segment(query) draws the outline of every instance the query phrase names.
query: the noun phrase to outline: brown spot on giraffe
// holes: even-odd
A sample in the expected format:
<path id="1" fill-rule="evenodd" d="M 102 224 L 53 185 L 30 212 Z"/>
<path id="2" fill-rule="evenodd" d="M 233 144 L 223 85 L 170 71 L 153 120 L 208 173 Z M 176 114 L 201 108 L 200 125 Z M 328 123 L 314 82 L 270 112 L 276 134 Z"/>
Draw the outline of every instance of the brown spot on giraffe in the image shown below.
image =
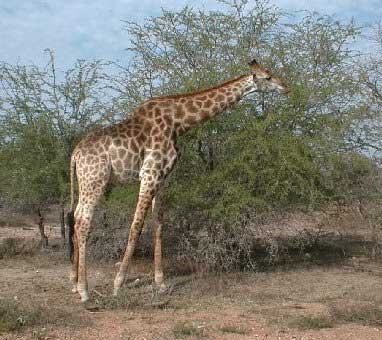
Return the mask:
<path id="1" fill-rule="evenodd" d="M 128 151 L 124 148 L 122 148 L 118 150 L 118 157 L 121 159 L 123 159 L 125 156 L 127 152 Z"/>
<path id="2" fill-rule="evenodd" d="M 192 116 L 188 116 L 185 120 L 185 122 L 184 120 L 186 126 L 191 126 L 195 124 L 196 122 L 196 117 Z"/>
<path id="3" fill-rule="evenodd" d="M 172 115 L 165 114 L 167 115 L 163 115 L 163 119 L 167 126 L 171 126 L 173 121 L 172 117 L 170 116 Z"/>
<path id="4" fill-rule="evenodd" d="M 190 113 L 194 113 L 198 112 L 198 108 L 197 107 L 193 101 L 188 101 L 187 103 L 186 101 L 185 108 L 186 112 Z"/>
<path id="5" fill-rule="evenodd" d="M 181 105 L 176 105 L 175 114 L 175 119 L 182 119 L 184 117 L 185 113 L 185 111 Z"/>
<path id="6" fill-rule="evenodd" d="M 227 97 L 221 94 L 218 94 L 215 99 L 217 102 L 221 102 L 225 101 L 226 98 Z"/>
<path id="7" fill-rule="evenodd" d="M 161 115 L 161 111 L 157 106 L 154 110 L 155 117 L 160 117 Z"/>
<path id="8" fill-rule="evenodd" d="M 147 110 L 152 110 L 157 104 L 157 102 L 155 101 L 149 101 L 147 104 Z"/>
<path id="9" fill-rule="evenodd" d="M 205 101 L 203 107 L 205 108 L 209 108 L 213 105 L 213 101 L 209 99 Z"/>
<path id="10" fill-rule="evenodd" d="M 135 153 L 138 153 L 139 149 L 137 144 L 135 140 L 133 139 L 131 139 L 130 142 L 130 149 L 133 153 L 137 154 Z"/>
<path id="11" fill-rule="evenodd" d="M 156 128 L 155 126 L 151 132 L 151 135 L 155 135 L 154 136 L 160 133 L 160 130 L 158 126 L 156 126 Z"/>
<path id="12" fill-rule="evenodd" d="M 281 80 L 269 78 L 269 74 L 256 63 L 251 62 L 251 74 L 235 78 L 217 86 L 197 92 L 154 98 L 144 102 L 132 112 L 132 116 L 115 125 L 95 130 L 78 143 L 71 156 L 71 213 L 74 217 L 74 233 L 71 240 L 74 244 L 71 278 L 73 285 L 73 291 L 78 291 L 83 302 L 89 300 L 85 261 L 86 241 L 95 207 L 104 191 L 107 184 L 111 179 L 123 183 L 133 180 L 140 180 L 140 187 L 136 209 L 129 233 L 128 242 L 119 271 L 114 281 L 114 294 L 117 294 L 125 279 L 147 211 L 152 205 L 154 224 L 154 278 L 157 285 L 163 285 L 163 271 L 161 262 L 162 254 L 161 250 L 162 210 L 160 203 L 160 190 L 164 180 L 171 171 L 176 161 L 177 155 L 175 146 L 177 137 L 198 123 L 214 117 L 242 96 L 259 88 L 276 88 L 283 92 L 288 90 L 282 85 Z M 74 181 L 76 175 L 79 191 L 79 200 L 74 212 Z"/>
<path id="13" fill-rule="evenodd" d="M 210 117 L 210 115 L 208 111 L 203 110 L 204 111 L 201 111 L 200 116 L 200 118 L 201 116 L 200 121 L 203 122 L 209 119 Z"/>

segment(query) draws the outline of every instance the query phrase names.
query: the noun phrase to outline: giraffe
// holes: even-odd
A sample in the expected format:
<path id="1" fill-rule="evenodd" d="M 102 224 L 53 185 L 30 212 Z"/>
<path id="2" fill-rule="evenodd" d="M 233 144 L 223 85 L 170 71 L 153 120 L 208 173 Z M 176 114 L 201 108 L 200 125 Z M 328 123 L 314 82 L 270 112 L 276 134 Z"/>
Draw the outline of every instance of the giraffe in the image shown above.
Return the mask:
<path id="1" fill-rule="evenodd" d="M 85 260 L 86 241 L 95 207 L 111 178 L 123 184 L 132 181 L 140 181 L 140 186 L 137 204 L 129 232 L 128 241 L 119 270 L 114 281 L 114 294 L 116 296 L 125 279 L 146 215 L 151 206 L 153 213 L 154 281 L 158 287 L 165 287 L 162 265 L 162 248 L 161 244 L 163 211 L 157 198 L 164 181 L 173 168 L 177 158 L 176 141 L 178 137 L 198 124 L 212 118 L 226 109 L 245 95 L 257 91 L 269 91 L 276 90 L 285 94 L 290 92 L 283 82 L 253 60 L 249 64 L 250 72 L 203 91 L 152 98 L 144 102 L 135 109 L 129 117 L 119 123 L 99 129 L 91 133 L 79 142 L 72 153 L 70 165 L 71 179 L 71 209 L 68 215 L 69 234 L 72 266 L 70 277 L 73 287 L 72 291 L 79 293 L 82 302 L 86 303 L 89 299 Z M 74 211 L 74 178 L 77 177 L 79 196 L 77 205 Z"/>

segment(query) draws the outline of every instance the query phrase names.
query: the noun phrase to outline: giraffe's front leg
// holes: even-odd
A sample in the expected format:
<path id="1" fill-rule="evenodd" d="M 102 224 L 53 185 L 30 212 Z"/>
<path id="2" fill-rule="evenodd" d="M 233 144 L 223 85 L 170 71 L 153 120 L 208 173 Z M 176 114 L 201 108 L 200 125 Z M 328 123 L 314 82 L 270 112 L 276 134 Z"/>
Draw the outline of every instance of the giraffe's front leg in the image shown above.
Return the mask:
<path id="1" fill-rule="evenodd" d="M 89 232 L 91 218 L 90 214 L 84 214 L 81 218 L 79 222 L 77 231 L 78 253 L 78 277 L 77 290 L 81 298 L 81 302 L 87 302 L 89 299 L 89 295 L 87 279 L 85 254 L 86 252 L 86 242 L 87 236 Z"/>
<path id="2" fill-rule="evenodd" d="M 87 203 L 81 203 L 81 212 L 76 219 L 75 224 L 75 237 L 77 245 L 78 250 L 77 251 L 78 257 L 77 261 L 78 265 L 77 276 L 77 286 L 73 289 L 77 288 L 77 291 L 81 297 L 81 301 L 85 303 L 89 300 L 89 295 L 87 278 L 86 267 L 86 243 L 95 206 L 97 202 L 99 195 L 97 196 L 93 196 L 93 200 Z M 73 284 L 75 283 L 73 280 Z"/>
<path id="3" fill-rule="evenodd" d="M 139 196 L 137 206 L 135 212 L 133 221 L 130 229 L 128 242 L 121 265 L 114 281 L 114 291 L 113 295 L 117 295 L 120 288 L 124 282 L 128 268 L 132 258 L 136 245 L 136 243 L 141 232 L 145 216 L 148 210 L 151 205 L 152 200 L 155 194 L 158 183 L 154 179 L 153 181 L 153 176 L 147 176 L 147 175 L 142 178 Z"/>
<path id="4" fill-rule="evenodd" d="M 177 157 L 175 146 L 172 143 L 169 148 L 165 157 L 166 161 L 162 163 L 167 164 L 164 167 L 164 180 L 156 196 L 153 201 L 152 205 L 153 219 L 153 241 L 154 263 L 154 281 L 159 290 L 163 292 L 167 288 L 164 282 L 164 278 L 162 262 L 162 237 L 163 225 L 164 205 L 163 207 L 164 199 L 163 194 L 169 184 L 172 170 L 175 164 Z"/>

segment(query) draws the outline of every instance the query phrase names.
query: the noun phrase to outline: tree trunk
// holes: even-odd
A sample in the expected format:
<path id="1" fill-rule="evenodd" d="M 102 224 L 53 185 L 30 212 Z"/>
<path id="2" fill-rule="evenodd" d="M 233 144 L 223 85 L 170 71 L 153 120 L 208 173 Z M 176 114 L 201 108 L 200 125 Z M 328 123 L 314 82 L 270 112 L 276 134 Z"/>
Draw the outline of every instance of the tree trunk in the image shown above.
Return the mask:
<path id="1" fill-rule="evenodd" d="M 109 225 L 107 217 L 107 214 L 105 210 L 103 213 L 103 227 L 104 229 L 108 229 Z"/>
<path id="2" fill-rule="evenodd" d="M 42 248 L 46 248 L 48 245 L 48 239 L 46 235 L 45 236 L 44 223 L 44 219 L 41 213 L 41 211 L 39 207 L 37 211 L 39 218 L 38 225 L 41 238 L 41 244 Z"/>
<path id="3" fill-rule="evenodd" d="M 65 232 L 65 215 L 64 208 L 65 207 L 61 206 L 60 215 L 60 226 L 61 236 L 63 244 L 64 248 L 65 246 L 65 241 L 66 237 Z"/>

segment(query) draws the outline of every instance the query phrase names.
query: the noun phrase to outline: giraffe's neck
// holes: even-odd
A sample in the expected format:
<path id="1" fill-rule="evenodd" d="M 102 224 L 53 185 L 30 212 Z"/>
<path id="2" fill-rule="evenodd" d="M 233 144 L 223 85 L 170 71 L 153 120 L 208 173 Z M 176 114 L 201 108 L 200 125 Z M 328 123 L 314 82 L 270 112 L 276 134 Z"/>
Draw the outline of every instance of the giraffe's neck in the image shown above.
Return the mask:
<path id="1" fill-rule="evenodd" d="M 188 130 L 198 124 L 214 117 L 225 110 L 230 106 L 240 100 L 241 97 L 246 94 L 253 91 L 253 84 L 252 75 L 244 75 L 227 82 L 220 85 L 195 94 L 184 96 L 180 95 L 177 99 L 180 106 L 184 111 L 185 114 L 178 120 L 182 127 L 181 133 Z"/>

